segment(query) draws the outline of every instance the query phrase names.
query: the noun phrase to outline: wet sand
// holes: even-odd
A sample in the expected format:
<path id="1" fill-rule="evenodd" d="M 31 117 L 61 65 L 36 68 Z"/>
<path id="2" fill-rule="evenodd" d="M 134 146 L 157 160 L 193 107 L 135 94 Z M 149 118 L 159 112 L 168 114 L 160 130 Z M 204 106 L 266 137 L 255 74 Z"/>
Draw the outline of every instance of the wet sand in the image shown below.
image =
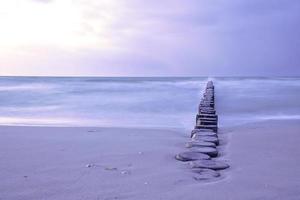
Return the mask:
<path id="1" fill-rule="evenodd" d="M 218 148 L 221 155 L 218 159 L 224 160 L 230 164 L 230 168 L 223 171 L 221 177 L 212 181 L 196 181 L 187 165 L 174 159 L 175 154 L 184 150 L 190 132 L 177 129 L 108 128 L 68 128 L 34 127 L 14 127 L 4 126 L 0 127 L 0 199 L 29 200 L 52 199 L 61 200 L 93 199 L 97 200 L 124 199 L 147 199 L 151 200 L 162 199 L 166 200 L 183 199 L 191 200 L 212 199 L 224 200 L 257 199 L 283 199 L 296 200 L 300 199 L 300 167 L 300 120 L 283 120 L 279 121 L 268 121 L 227 128 L 220 128 L 219 135 L 221 143 Z"/>

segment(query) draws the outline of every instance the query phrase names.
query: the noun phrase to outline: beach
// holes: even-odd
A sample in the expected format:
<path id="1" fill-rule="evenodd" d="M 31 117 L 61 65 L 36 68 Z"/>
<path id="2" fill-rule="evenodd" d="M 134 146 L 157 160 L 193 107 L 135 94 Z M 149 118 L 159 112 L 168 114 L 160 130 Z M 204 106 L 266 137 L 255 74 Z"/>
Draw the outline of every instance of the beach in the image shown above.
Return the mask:
<path id="1" fill-rule="evenodd" d="M 0 200 L 300 200 L 300 0 L 243 1 L 239 0 L 204 1 L 80 0 L 0 0 Z"/>
<path id="2" fill-rule="evenodd" d="M 66 200 L 83 199 L 189 199 L 273 199 L 287 199 L 296 200 L 300 198 L 299 157 L 300 149 L 299 120 L 274 120 L 221 129 L 219 134 L 221 141 L 219 148 L 221 155 L 218 159 L 225 160 L 230 163 L 230 168 L 223 171 L 221 177 L 216 180 L 206 182 L 193 180 L 193 174 L 187 167 L 185 163 L 178 162 L 174 158 L 175 153 L 182 151 L 189 135 L 184 130 L 170 129 L 111 128 L 24 127 L 18 127 L 2 126 L 0 134 L 0 180 L 0 199 L 62 199 Z"/>
<path id="3" fill-rule="evenodd" d="M 300 199 L 300 180 L 299 176 L 300 152 L 300 101 L 300 78 L 214 78 L 216 110 L 218 115 L 218 136 L 221 144 L 217 147 L 219 154 L 216 160 L 227 163 L 230 167 L 220 172 L 220 177 L 204 180 L 200 180 L 187 163 L 176 160 L 175 155 L 181 152 L 187 151 L 186 144 L 190 139 L 191 132 L 195 125 L 195 117 L 207 78 L 112 78 L 4 77 L 0 77 L 0 200 L 84 200 L 88 199 L 103 200 L 123 199 L 170 200 L 184 199 L 191 200 L 207 199 L 226 200 L 255 199 L 262 200 Z"/>

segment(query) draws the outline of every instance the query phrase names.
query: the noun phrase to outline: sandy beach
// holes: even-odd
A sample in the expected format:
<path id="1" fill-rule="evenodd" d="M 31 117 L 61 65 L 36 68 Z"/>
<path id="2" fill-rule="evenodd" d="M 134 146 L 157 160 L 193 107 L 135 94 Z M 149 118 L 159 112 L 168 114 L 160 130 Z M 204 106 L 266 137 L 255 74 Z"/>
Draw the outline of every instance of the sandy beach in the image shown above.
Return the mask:
<path id="1" fill-rule="evenodd" d="M 190 133 L 186 130 L 176 129 L 109 128 L 65 128 L 43 127 L 23 127 L 1 126 L 0 131 L 0 200 L 19 200 L 61 199 L 66 200 L 93 199 L 97 200 L 122 199 L 171 199 L 185 199 L 189 200 L 204 199 L 230 199 L 234 200 L 247 199 L 283 199 L 296 200 L 300 199 L 300 180 L 299 175 L 300 153 L 299 120 L 279 120 L 248 124 L 234 127 L 221 128 L 219 135 L 221 142 L 219 149 L 221 156 L 217 159 L 224 160 L 230 163 L 230 168 L 223 171 L 220 178 L 209 182 L 197 181 L 192 178 L 194 174 L 188 169 L 186 164 L 175 160 L 173 155 L 184 150 L 184 145 Z"/>
<path id="2" fill-rule="evenodd" d="M 300 200 L 300 0 L 245 1 L 241 0 L 199 1 L 93 0 L 0 0 L 0 200 Z"/>

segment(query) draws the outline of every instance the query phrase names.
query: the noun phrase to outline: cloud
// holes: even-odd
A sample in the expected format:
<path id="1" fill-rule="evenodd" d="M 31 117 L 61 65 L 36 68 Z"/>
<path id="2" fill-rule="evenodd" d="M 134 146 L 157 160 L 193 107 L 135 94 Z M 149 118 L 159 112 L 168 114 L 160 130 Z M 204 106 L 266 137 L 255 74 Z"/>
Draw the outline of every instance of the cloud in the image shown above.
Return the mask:
<path id="1" fill-rule="evenodd" d="M 73 0 L 72 4 L 57 4 L 55 9 L 63 5 L 65 13 L 61 10 L 61 17 L 75 15 L 78 18 L 70 17 L 78 27 L 73 32 L 67 31 L 66 38 L 60 41 L 62 45 L 50 44 L 39 47 L 43 49 L 47 49 L 44 53 L 34 50 L 36 45 L 26 46 L 27 50 L 32 52 L 43 60 L 36 58 L 23 56 L 27 62 L 20 62 L 19 65 L 31 65 L 33 70 L 40 69 L 38 65 L 57 66 L 56 70 L 61 70 L 61 74 L 67 74 L 77 70 L 84 74 L 129 75 L 192 75 L 196 76 L 213 75 L 289 75 L 300 74 L 300 40 L 299 15 L 300 2 L 296 0 L 285 1 L 281 0 L 262 1 L 258 0 L 249 1 L 237 0 L 154 0 L 150 1 L 134 0 Z M 68 44 L 63 42 L 69 38 L 73 38 Z M 62 29 L 68 26 L 67 19 L 65 25 L 61 25 Z"/>

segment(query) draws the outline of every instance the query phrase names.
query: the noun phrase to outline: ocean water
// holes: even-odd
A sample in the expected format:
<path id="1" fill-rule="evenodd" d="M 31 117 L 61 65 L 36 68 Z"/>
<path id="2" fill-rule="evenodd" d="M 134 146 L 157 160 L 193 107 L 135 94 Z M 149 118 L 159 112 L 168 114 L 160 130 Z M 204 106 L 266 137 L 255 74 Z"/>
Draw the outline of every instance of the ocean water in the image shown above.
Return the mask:
<path id="1" fill-rule="evenodd" d="M 231 126 L 259 121 L 270 120 L 279 120 L 300 119 L 300 78 L 288 78 L 283 78 L 215 78 L 217 105 L 217 110 L 220 116 L 220 126 Z"/>
<path id="2" fill-rule="evenodd" d="M 125 78 L 67 77 L 0 77 L 0 125 L 27 125 L 50 126 L 93 126 L 116 127 L 169 127 L 190 129 L 194 126 L 197 109 L 203 90 L 208 79 L 212 79 L 216 87 L 216 104 L 221 126 L 230 126 L 257 121 L 272 119 L 300 119 L 300 78 L 208 78 L 202 77 L 184 78 Z"/>

